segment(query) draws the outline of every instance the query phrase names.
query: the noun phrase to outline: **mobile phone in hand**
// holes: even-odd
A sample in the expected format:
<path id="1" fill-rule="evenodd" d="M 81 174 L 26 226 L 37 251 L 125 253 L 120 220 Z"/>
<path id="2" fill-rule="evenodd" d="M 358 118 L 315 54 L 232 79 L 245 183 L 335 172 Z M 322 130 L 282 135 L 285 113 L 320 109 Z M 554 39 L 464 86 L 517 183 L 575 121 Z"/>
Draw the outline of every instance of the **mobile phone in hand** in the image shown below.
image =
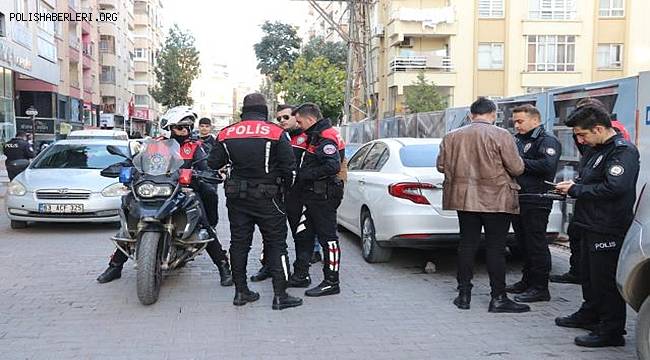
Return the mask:
<path id="1" fill-rule="evenodd" d="M 559 184 L 555 183 L 549 181 L 545 181 L 543 182 L 549 185 L 554 186 L 554 187 L 558 185 Z"/>

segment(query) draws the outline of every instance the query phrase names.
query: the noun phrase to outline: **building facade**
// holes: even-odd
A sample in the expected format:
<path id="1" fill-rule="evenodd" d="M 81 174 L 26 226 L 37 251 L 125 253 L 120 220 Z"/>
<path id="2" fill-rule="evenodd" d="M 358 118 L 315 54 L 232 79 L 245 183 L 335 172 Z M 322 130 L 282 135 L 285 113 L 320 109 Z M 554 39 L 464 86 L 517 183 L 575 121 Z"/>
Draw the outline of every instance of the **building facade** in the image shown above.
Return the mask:
<path id="1" fill-rule="evenodd" d="M 204 63 L 202 60 L 202 69 L 198 78 L 193 81 L 190 91 L 191 96 L 194 102 L 193 107 L 198 113 L 200 117 L 207 117 L 211 119 L 215 129 L 220 129 L 230 124 L 233 118 L 233 104 L 232 100 L 233 88 L 233 84 L 228 71 L 227 65 L 215 63 Z"/>
<path id="2" fill-rule="evenodd" d="M 372 36 L 371 57 L 372 75 L 379 118 L 404 113 L 404 90 L 414 83 L 419 72 L 423 71 L 427 80 L 434 83 L 447 98 L 450 106 L 468 105 L 479 95 L 496 98 L 540 91 L 550 88 L 634 75 L 641 71 L 650 69 L 650 41 L 642 24 L 644 15 L 650 13 L 650 2 L 638 0 L 380 0 L 374 5 L 371 28 Z"/>

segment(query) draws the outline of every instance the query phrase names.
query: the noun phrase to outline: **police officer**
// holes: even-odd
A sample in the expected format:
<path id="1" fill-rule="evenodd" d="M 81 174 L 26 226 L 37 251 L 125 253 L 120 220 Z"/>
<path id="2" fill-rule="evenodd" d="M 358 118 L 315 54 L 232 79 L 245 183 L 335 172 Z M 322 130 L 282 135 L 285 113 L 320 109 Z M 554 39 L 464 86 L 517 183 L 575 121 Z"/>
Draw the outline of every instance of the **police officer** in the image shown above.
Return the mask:
<path id="1" fill-rule="evenodd" d="M 546 239 L 546 230 L 549 216 L 552 206 L 552 200 L 539 197 L 534 195 L 546 193 L 549 187 L 544 181 L 552 182 L 555 177 L 561 152 L 561 145 L 557 138 L 546 132 L 544 127 L 541 123 L 541 115 L 535 107 L 529 104 L 525 104 L 512 109 L 514 126 L 517 133 L 515 137 L 519 152 L 525 164 L 524 173 L 516 179 L 521 188 L 519 194 L 520 214 L 514 216 L 512 222 L 518 245 L 523 250 L 524 256 L 523 276 L 519 282 L 506 287 L 507 292 L 519 294 L 514 299 L 519 302 L 550 301 L 550 296 L 548 289 L 549 274 L 551 267 L 551 256 Z"/>
<path id="2" fill-rule="evenodd" d="M 206 152 L 208 154 L 210 153 L 216 142 L 215 138 L 212 134 L 212 123 L 210 118 L 204 117 L 199 120 L 199 137 Z"/>
<path id="3" fill-rule="evenodd" d="M 295 162 L 288 136 L 281 127 L 266 121 L 268 116 L 266 100 L 262 94 L 254 93 L 246 96 L 243 103 L 241 121 L 221 130 L 217 138 L 217 143 L 210 154 L 209 165 L 214 169 L 218 169 L 230 162 L 231 167 L 230 176 L 224 184 L 229 215 L 231 235 L 231 244 L 230 248 L 233 274 L 236 290 L 233 302 L 234 306 L 241 306 L 259 299 L 259 294 L 250 290 L 247 285 L 246 267 L 255 225 L 257 225 L 262 235 L 267 261 L 273 280 L 274 295 L 272 309 L 277 310 L 302 305 L 302 299 L 288 295 L 286 290 L 289 273 L 286 248 L 287 220 L 282 197 L 282 191 L 293 183 L 295 170 Z"/>
<path id="4" fill-rule="evenodd" d="M 336 228 L 336 214 L 343 195 L 343 181 L 336 176 L 340 172 L 343 156 L 344 146 L 339 134 L 332 126 L 329 120 L 323 118 L 318 105 L 311 103 L 305 103 L 296 108 L 293 113 L 299 126 L 303 129 L 308 137 L 307 142 L 308 146 L 299 163 L 297 182 L 296 186 L 302 195 L 302 201 L 306 209 L 306 217 L 309 227 L 315 232 L 324 251 L 323 267 L 324 279 L 319 285 L 306 291 L 305 296 L 320 296 L 331 295 L 340 293 L 339 279 L 340 249 Z M 311 243 L 305 256 L 308 266 L 312 250 Z"/>
<path id="5" fill-rule="evenodd" d="M 207 161 L 207 155 L 204 151 L 200 142 L 191 138 L 190 134 L 197 115 L 187 106 L 178 106 L 166 111 L 161 120 L 161 128 L 171 131 L 171 138 L 177 141 L 180 145 L 180 154 L 184 162 L 183 168 L 193 168 L 199 170 L 208 170 Z M 219 241 L 216 237 L 214 241 L 207 242 L 206 251 L 220 272 L 220 285 L 225 286 L 233 286 L 233 281 L 228 258 Z M 203 182 L 192 185 L 200 196 L 204 206 L 209 225 L 214 228 L 218 220 L 216 211 L 217 201 L 217 194 L 211 186 Z M 96 279 L 100 283 L 106 283 L 120 278 L 123 265 L 129 258 L 117 248 L 112 256 L 108 268 Z M 123 200 L 123 209 L 129 202 L 128 198 Z"/>
<path id="6" fill-rule="evenodd" d="M 18 131 L 15 137 L 3 145 L 3 152 L 6 157 L 5 164 L 10 182 L 19 174 L 19 167 L 16 166 L 15 161 L 18 160 L 24 160 L 34 158 L 34 150 L 32 145 L 27 140 L 26 132 Z"/>
<path id="7" fill-rule="evenodd" d="M 615 281 L 617 262 L 624 237 L 633 219 L 633 208 L 636 198 L 636 186 L 639 170 L 639 153 L 635 146 L 626 140 L 612 128 L 610 117 L 601 106 L 587 105 L 577 108 L 569 117 L 565 125 L 572 127 L 578 142 L 590 146 L 592 150 L 585 153 L 579 180 L 575 182 L 571 180 L 559 183 L 555 189 L 576 199 L 573 221 L 581 246 L 581 257 L 580 261 L 584 302 L 577 312 L 565 317 L 558 317 L 555 321 L 558 326 L 590 329 L 592 333 L 574 338 L 576 345 L 588 347 L 623 346 L 625 341 L 626 304 L 618 292 Z"/>

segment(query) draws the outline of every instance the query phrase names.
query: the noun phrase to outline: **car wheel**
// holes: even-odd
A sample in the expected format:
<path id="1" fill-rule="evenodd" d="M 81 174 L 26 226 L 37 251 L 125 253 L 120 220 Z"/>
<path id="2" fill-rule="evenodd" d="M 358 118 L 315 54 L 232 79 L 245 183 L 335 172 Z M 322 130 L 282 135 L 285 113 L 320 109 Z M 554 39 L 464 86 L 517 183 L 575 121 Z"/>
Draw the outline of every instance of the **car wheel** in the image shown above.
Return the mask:
<path id="1" fill-rule="evenodd" d="M 24 221 L 11 220 L 10 225 L 12 229 L 22 229 L 27 227 L 27 223 L 28 222 Z"/>
<path id="2" fill-rule="evenodd" d="M 650 297 L 647 297 L 643 303 L 638 313 L 638 318 L 636 328 L 636 342 L 637 354 L 640 360 L 650 360 Z"/>
<path id="3" fill-rule="evenodd" d="M 361 219 L 361 231 L 362 251 L 362 255 L 365 261 L 372 263 L 387 262 L 390 258 L 393 250 L 390 248 L 381 247 L 376 240 L 374 222 L 369 211 L 363 211 Z"/>

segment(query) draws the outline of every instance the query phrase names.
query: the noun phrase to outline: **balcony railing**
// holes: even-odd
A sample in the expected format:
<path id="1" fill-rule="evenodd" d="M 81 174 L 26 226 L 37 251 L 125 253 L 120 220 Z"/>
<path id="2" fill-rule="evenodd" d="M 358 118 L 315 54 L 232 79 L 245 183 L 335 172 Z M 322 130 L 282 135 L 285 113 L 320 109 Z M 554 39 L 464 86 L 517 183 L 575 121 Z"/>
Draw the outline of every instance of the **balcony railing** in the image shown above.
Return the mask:
<path id="1" fill-rule="evenodd" d="M 391 20 L 411 21 L 416 22 L 421 22 L 423 27 L 431 27 L 435 28 L 436 25 L 446 23 L 451 24 L 456 21 L 454 8 L 450 6 L 449 7 L 433 8 L 426 8 L 422 9 L 418 8 L 406 8 L 402 7 L 393 9 L 390 16 Z"/>
<path id="2" fill-rule="evenodd" d="M 416 56 L 398 56 L 392 59 L 389 63 L 389 68 L 390 72 L 398 72 L 420 70 L 436 70 L 444 72 L 452 71 L 453 67 L 451 57 L 446 56 L 426 55 L 418 55 Z"/>
<path id="3" fill-rule="evenodd" d="M 75 49 L 78 50 L 80 49 L 80 43 L 79 39 L 76 38 L 71 36 L 70 38 L 69 36 L 69 40 L 68 42 L 70 47 Z"/>

